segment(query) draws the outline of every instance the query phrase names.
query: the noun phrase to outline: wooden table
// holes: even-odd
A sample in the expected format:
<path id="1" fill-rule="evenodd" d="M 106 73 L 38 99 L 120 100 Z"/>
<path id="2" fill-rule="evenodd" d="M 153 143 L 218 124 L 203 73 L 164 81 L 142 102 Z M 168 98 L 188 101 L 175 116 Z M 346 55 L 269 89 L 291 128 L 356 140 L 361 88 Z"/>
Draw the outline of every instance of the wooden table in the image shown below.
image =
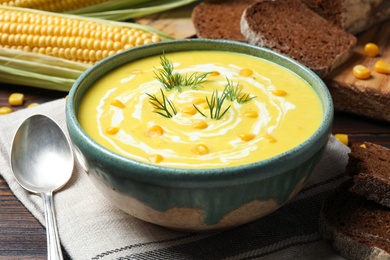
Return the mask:
<path id="1" fill-rule="evenodd" d="M 46 238 L 45 229 L 19 201 L 12 193 L 4 179 L 0 176 L 0 259 L 46 259 Z M 341 133 L 348 134 L 350 143 L 368 141 L 386 146 L 390 148 L 390 124 L 388 123 L 375 121 L 347 114 L 336 113 L 334 122 L 333 133 Z M 8 106 L 8 96 L 14 92 L 20 92 L 25 94 L 25 102 L 24 106 L 18 107 L 13 107 L 14 110 L 24 109 L 29 103 L 41 103 L 67 96 L 66 92 L 58 92 L 41 89 L 6 85 L 2 84 L 0 87 L 0 107 L 4 106 Z"/>
<path id="2" fill-rule="evenodd" d="M 19 201 L 12 193 L 4 179 L 0 176 L 0 259 L 46 259 L 47 255 L 46 250 L 46 236 L 45 229 Z M 336 113 L 334 122 L 333 133 L 343 133 L 349 135 L 350 144 L 356 142 L 367 141 L 383 145 L 390 148 L 390 123 L 375 121 L 357 116 L 340 113 Z M 177 9 L 172 15 L 161 14 L 151 19 L 142 19 L 137 22 L 150 25 L 167 32 L 172 36 L 176 38 L 186 38 L 194 35 L 194 29 L 191 30 L 191 20 L 187 18 L 190 17 L 191 8 L 183 8 L 180 14 Z M 24 109 L 29 103 L 42 103 L 64 97 L 68 94 L 64 92 L 59 92 L 42 89 L 8 85 L 0 83 L 0 107 L 4 106 L 8 106 L 8 97 L 11 93 L 20 92 L 25 94 L 25 102 L 23 106 L 19 107 L 13 107 L 14 110 Z M 159 23 L 153 23 L 158 19 Z"/>

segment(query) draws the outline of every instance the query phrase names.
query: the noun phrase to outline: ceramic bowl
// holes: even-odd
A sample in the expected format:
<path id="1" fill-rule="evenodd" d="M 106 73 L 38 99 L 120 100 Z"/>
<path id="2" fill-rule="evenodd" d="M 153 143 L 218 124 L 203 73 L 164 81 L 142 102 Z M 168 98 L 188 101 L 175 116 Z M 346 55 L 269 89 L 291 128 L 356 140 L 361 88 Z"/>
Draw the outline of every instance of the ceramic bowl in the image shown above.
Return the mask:
<path id="1" fill-rule="evenodd" d="M 103 60 L 84 73 L 75 83 L 69 94 L 66 107 L 67 126 L 79 160 L 88 174 L 92 182 L 107 199 L 132 216 L 151 223 L 174 229 L 199 232 L 231 228 L 260 218 L 273 212 L 286 203 L 298 193 L 308 179 L 324 150 L 331 132 L 333 117 L 333 107 L 331 97 L 324 83 L 315 73 L 293 60 L 270 50 L 243 43 L 217 40 L 189 39 L 157 43 L 123 52 Z M 218 50 L 248 54 L 269 60 L 293 71 L 309 83 L 318 95 L 321 101 L 324 114 L 323 121 L 317 130 L 309 139 L 290 150 L 277 156 L 250 164 L 225 168 L 195 169 L 170 168 L 136 161 L 119 155 L 101 146 L 88 136 L 80 125 L 77 116 L 80 103 L 83 99 L 83 95 L 93 83 L 103 75 L 119 66 L 144 57 L 185 50 Z"/>

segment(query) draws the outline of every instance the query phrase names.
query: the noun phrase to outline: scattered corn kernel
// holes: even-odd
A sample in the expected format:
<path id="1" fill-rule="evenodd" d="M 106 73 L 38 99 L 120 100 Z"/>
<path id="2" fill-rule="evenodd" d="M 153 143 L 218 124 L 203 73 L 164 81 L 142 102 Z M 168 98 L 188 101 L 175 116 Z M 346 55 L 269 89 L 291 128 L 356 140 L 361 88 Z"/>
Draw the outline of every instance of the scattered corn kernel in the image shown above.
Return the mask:
<path id="1" fill-rule="evenodd" d="M 209 106 L 206 100 L 204 99 L 195 99 L 193 102 L 193 103 L 195 106 L 199 106 L 203 108 L 204 109 L 208 109 L 209 107 Z"/>
<path id="2" fill-rule="evenodd" d="M 111 135 L 115 135 L 119 130 L 119 128 L 117 127 L 109 127 L 106 129 L 106 133 Z"/>
<path id="3" fill-rule="evenodd" d="M 195 105 L 199 105 L 207 102 L 206 101 L 205 99 L 196 99 L 194 100 L 193 101 L 194 106 Z"/>
<path id="4" fill-rule="evenodd" d="M 336 134 L 334 135 L 336 139 L 337 139 L 342 143 L 345 145 L 348 145 L 349 139 L 348 140 L 348 135 L 344 134 Z"/>
<path id="5" fill-rule="evenodd" d="M 272 93 L 273 95 L 278 96 L 286 96 L 287 94 L 287 92 L 283 90 L 273 90 Z"/>
<path id="6" fill-rule="evenodd" d="M 376 44 L 372 43 L 367 43 L 364 47 L 364 52 L 367 56 L 372 57 L 373 57 L 377 56 L 379 52 L 379 48 Z"/>
<path id="7" fill-rule="evenodd" d="M 253 134 L 239 134 L 238 136 L 242 141 L 246 141 L 246 142 L 251 140 L 254 139 L 255 135 Z"/>
<path id="8" fill-rule="evenodd" d="M 161 126 L 157 125 L 154 125 L 147 129 L 147 131 L 145 133 L 146 136 L 149 137 L 155 137 L 162 136 L 164 132 L 164 131 Z"/>
<path id="9" fill-rule="evenodd" d="M 192 127 L 196 129 L 206 129 L 208 126 L 207 122 L 203 120 L 194 120 L 192 123 Z"/>
<path id="10" fill-rule="evenodd" d="M 183 113 L 191 115 L 195 115 L 197 112 L 197 111 L 193 106 L 189 106 L 184 108 L 180 111 Z"/>
<path id="11" fill-rule="evenodd" d="M 39 105 L 38 103 L 29 103 L 31 104 L 27 105 L 27 108 L 30 108 L 35 107 Z"/>
<path id="12" fill-rule="evenodd" d="M 24 95 L 21 93 L 13 93 L 9 96 L 8 100 L 9 104 L 13 106 L 19 106 L 23 105 L 24 99 Z"/>
<path id="13" fill-rule="evenodd" d="M 153 154 L 155 155 L 150 155 L 148 158 L 150 162 L 154 163 L 158 163 L 162 161 L 163 160 L 163 156 L 159 154 Z"/>
<path id="14" fill-rule="evenodd" d="M 353 73 L 356 78 L 361 79 L 366 79 L 370 78 L 371 74 L 371 73 L 370 69 L 369 69 L 363 65 L 357 65 L 353 67 Z"/>
<path id="15" fill-rule="evenodd" d="M 272 136 L 269 134 L 264 134 L 263 137 L 267 142 L 271 143 L 275 143 L 276 141 L 276 139 Z"/>
<path id="16" fill-rule="evenodd" d="M 364 143 L 360 145 L 360 147 L 366 149 L 366 147 L 367 149 L 366 144 L 365 145 Z"/>
<path id="17" fill-rule="evenodd" d="M 0 115 L 8 114 L 12 112 L 14 111 L 9 107 L 0 107 Z"/>
<path id="18" fill-rule="evenodd" d="M 216 71 L 211 71 L 209 74 L 209 76 L 219 76 L 220 74 L 220 72 Z"/>
<path id="19" fill-rule="evenodd" d="M 116 99 L 112 100 L 110 104 L 113 106 L 117 107 L 122 109 L 125 108 L 125 105 L 120 101 Z"/>
<path id="20" fill-rule="evenodd" d="M 241 76 L 248 77 L 252 75 L 253 73 L 254 72 L 250 69 L 246 69 L 248 68 L 244 69 L 241 69 L 239 73 L 240 75 Z"/>
<path id="21" fill-rule="evenodd" d="M 390 74 L 390 63 L 386 62 L 383 60 L 380 60 L 376 61 L 374 65 L 374 69 L 376 72 L 386 74 Z"/>
<path id="22" fill-rule="evenodd" d="M 257 118 L 258 116 L 258 112 L 254 111 L 247 111 L 243 113 L 244 116 L 250 118 Z"/>
<path id="23" fill-rule="evenodd" d="M 202 144 L 197 144 L 199 145 L 194 146 L 192 150 L 192 152 L 193 152 L 198 155 L 205 155 L 209 153 L 209 149 L 206 145 Z"/>

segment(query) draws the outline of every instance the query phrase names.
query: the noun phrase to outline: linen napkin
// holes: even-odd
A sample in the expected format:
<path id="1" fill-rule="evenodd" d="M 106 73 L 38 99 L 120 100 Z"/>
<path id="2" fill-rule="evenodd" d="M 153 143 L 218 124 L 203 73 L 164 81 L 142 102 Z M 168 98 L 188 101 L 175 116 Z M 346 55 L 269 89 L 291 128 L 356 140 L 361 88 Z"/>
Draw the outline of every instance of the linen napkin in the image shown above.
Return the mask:
<path id="1" fill-rule="evenodd" d="M 128 215 L 109 203 L 94 187 L 87 176 L 76 161 L 72 178 L 64 188 L 54 194 L 54 204 L 59 234 L 62 245 L 72 259 L 221 259 L 342 259 L 321 237 L 318 231 L 318 220 L 322 201 L 333 188 L 346 178 L 343 173 L 348 157 L 349 148 L 338 141 L 332 136 L 330 139 L 323 157 L 303 189 L 293 200 L 273 213 L 261 219 L 233 229 L 211 233 L 194 234 L 174 231 L 139 220 Z M 39 106 L 0 116 L 0 173 L 16 196 L 41 223 L 45 225 L 41 198 L 24 190 L 14 179 L 10 166 L 9 157 L 12 138 L 17 128 L 23 120 L 33 114 L 44 114 L 52 118 L 66 131 L 65 118 L 65 99 L 59 99 Z"/>

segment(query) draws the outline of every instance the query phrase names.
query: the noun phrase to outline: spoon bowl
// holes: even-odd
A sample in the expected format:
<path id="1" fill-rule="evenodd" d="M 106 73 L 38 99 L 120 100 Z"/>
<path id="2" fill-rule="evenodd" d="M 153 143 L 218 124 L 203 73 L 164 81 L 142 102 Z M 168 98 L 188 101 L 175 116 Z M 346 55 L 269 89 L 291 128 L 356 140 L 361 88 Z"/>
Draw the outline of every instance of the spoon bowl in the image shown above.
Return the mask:
<path id="1" fill-rule="evenodd" d="M 46 223 L 48 247 L 48 259 L 62 259 L 62 255 L 58 235 L 53 204 L 52 193 L 61 188 L 68 182 L 72 174 L 74 163 L 73 153 L 69 142 L 66 136 L 62 130 L 53 120 L 46 116 L 42 115 L 33 115 L 25 120 L 19 127 L 15 134 L 12 144 L 11 153 L 11 165 L 15 178 L 20 185 L 27 190 L 33 193 L 39 194 L 42 198 L 44 207 Z"/>

